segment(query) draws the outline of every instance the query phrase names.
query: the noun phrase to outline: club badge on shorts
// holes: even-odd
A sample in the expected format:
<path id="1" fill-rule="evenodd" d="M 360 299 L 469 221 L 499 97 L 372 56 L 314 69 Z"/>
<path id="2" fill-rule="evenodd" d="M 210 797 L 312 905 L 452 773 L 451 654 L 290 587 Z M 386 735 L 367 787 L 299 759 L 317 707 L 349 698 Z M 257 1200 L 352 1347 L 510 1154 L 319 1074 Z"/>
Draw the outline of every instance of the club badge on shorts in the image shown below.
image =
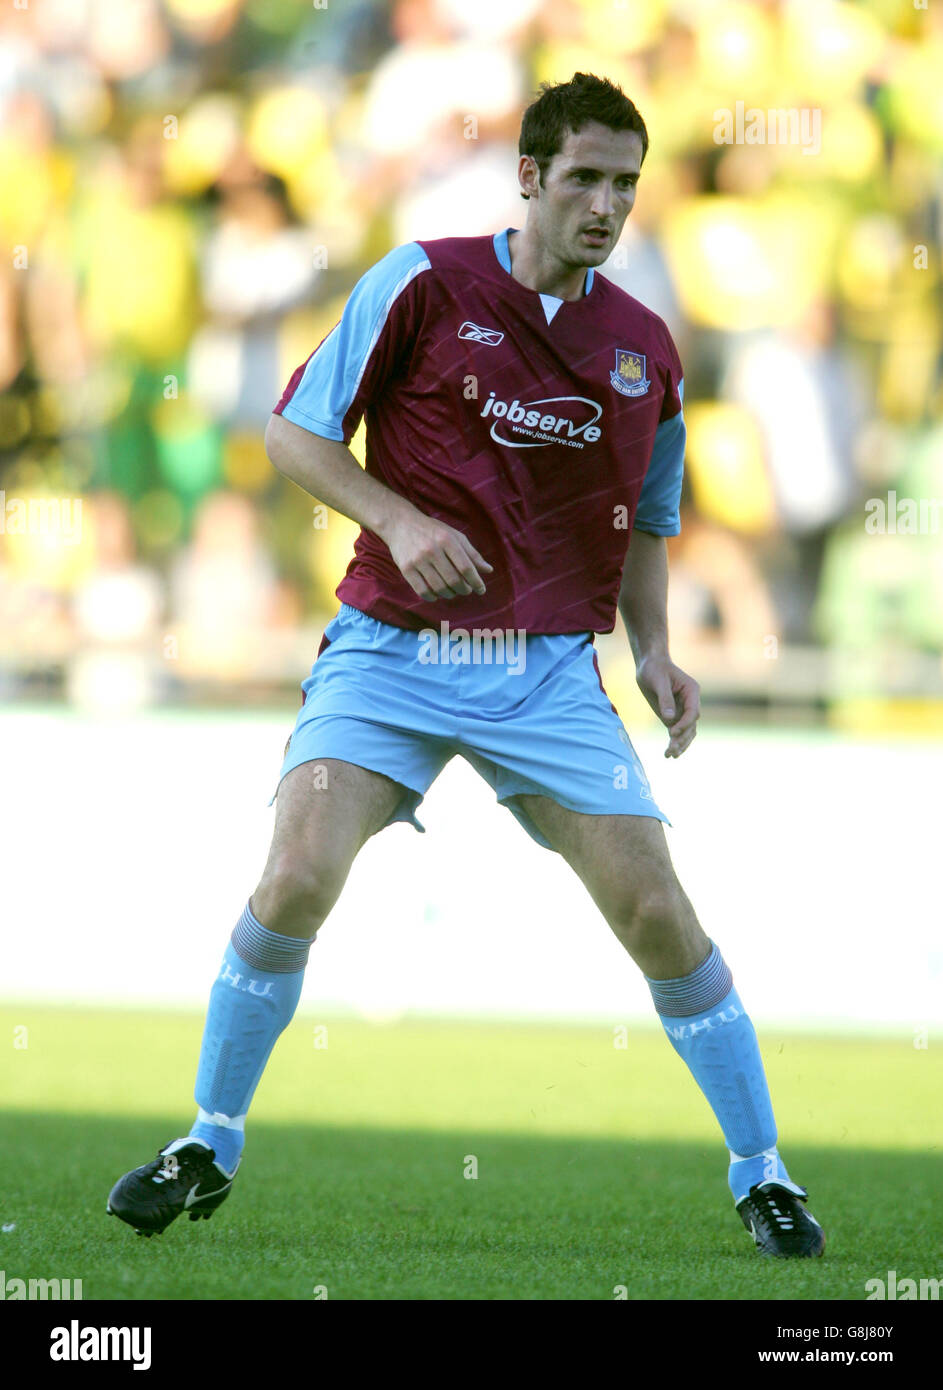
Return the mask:
<path id="1" fill-rule="evenodd" d="M 619 393 L 628 396 L 639 396 L 646 393 L 651 383 L 646 374 L 646 355 L 626 349 L 616 349 L 616 368 L 610 375 L 611 384 Z"/>

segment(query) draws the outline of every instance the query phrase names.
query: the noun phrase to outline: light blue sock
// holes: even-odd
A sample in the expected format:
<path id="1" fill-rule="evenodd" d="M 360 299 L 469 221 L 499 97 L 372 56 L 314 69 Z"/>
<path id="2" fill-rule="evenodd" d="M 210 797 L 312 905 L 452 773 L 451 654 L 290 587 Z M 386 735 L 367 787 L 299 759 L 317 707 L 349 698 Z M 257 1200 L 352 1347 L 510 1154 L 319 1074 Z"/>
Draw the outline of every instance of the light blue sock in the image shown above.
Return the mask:
<path id="1" fill-rule="evenodd" d="M 710 955 L 691 975 L 667 980 L 647 979 L 657 1011 L 672 1046 L 688 1066 L 720 1124 L 731 1158 L 727 1178 L 736 1204 L 758 1183 L 775 1179 L 797 1192 L 805 1191 L 791 1182 L 776 1148 L 777 1130 L 755 1030 L 733 985 L 731 973 L 714 943 Z"/>
<path id="2" fill-rule="evenodd" d="M 244 1125 L 248 1108 L 277 1039 L 293 1017 L 300 997 L 309 949 L 315 938 L 305 940 L 272 933 L 257 922 L 248 903 L 223 956 L 221 969 L 211 991 L 194 1092 L 199 1111 L 189 1135 L 215 1149 L 217 1164 L 231 1177 L 237 1168 L 244 1143 Z"/>

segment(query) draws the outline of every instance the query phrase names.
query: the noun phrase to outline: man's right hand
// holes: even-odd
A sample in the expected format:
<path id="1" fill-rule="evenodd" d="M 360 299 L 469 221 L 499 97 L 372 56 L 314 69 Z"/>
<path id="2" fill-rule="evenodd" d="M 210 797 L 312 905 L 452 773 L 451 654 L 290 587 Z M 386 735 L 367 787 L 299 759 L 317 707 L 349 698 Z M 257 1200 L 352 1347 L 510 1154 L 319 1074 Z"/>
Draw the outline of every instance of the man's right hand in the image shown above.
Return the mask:
<path id="1" fill-rule="evenodd" d="M 486 593 L 482 572 L 492 572 L 493 568 L 462 533 L 441 521 L 427 516 L 411 505 L 407 510 L 398 511 L 384 529 L 382 536 L 396 565 L 414 592 L 426 601 Z"/>
<path id="2" fill-rule="evenodd" d="M 273 413 L 266 428 L 265 445 L 269 457 L 278 470 L 310 494 L 379 537 L 388 546 L 395 564 L 416 594 L 427 601 L 486 592 L 482 573 L 494 570 L 460 531 L 427 515 L 364 470 L 344 442 L 324 438 Z"/>

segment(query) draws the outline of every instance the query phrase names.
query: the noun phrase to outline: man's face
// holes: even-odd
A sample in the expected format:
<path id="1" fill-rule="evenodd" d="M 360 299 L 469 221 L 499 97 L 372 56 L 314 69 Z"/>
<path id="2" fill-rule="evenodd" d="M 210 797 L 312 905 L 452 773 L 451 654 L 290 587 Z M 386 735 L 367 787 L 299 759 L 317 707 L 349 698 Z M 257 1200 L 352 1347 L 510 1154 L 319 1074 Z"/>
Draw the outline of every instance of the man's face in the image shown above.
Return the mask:
<path id="1" fill-rule="evenodd" d="M 589 123 L 577 133 L 569 132 L 559 153 L 553 157 L 538 187 L 536 165 L 522 157 L 520 168 L 522 187 L 532 195 L 528 218 L 535 218 L 540 239 L 547 251 L 564 265 L 593 267 L 604 263 L 618 242 L 625 221 L 632 208 L 642 160 L 642 138 L 633 131 L 616 132 L 598 123 Z"/>

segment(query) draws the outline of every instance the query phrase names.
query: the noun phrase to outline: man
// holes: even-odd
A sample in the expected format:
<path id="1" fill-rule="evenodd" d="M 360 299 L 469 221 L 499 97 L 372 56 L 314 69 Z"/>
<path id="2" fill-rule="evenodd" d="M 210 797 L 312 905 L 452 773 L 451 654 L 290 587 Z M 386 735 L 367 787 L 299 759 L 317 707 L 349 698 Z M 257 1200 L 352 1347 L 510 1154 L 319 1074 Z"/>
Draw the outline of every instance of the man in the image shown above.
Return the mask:
<path id="1" fill-rule="evenodd" d="M 648 140 L 642 117 L 618 87 L 578 73 L 568 84 L 547 87 L 523 116 L 518 177 L 529 212 L 524 230 L 404 245 L 383 258 L 355 287 L 339 324 L 293 376 L 265 432 L 268 454 L 280 472 L 363 527 L 338 594 L 343 606 L 325 632 L 281 771 L 273 842 L 263 876 L 237 925 L 212 992 L 195 1087 L 199 1113 L 190 1133 L 117 1182 L 108 1207 L 144 1235 L 160 1231 L 182 1211 L 207 1218 L 227 1196 L 240 1161 L 246 1112 L 272 1048 L 296 1008 L 310 947 L 365 840 L 395 820 L 409 820 L 446 761 L 461 752 L 538 842 L 562 854 L 578 874 L 620 941 L 645 974 L 666 1032 L 713 1107 L 730 1151 L 729 1182 L 737 1210 L 761 1251 L 776 1256 L 821 1255 L 825 1238 L 778 1154 L 776 1129 L 755 1034 L 718 948 L 707 938 L 674 874 L 647 779 L 599 676 L 592 634 L 613 629 L 617 604 L 625 621 L 642 691 L 670 732 L 666 757 L 680 757 L 695 736 L 700 693 L 668 653 L 666 536 L 677 533 L 684 441 L 681 364 L 663 321 L 593 271 L 607 259 L 631 210 Z M 366 471 L 346 447 L 364 412 L 367 420 Z M 515 633 L 525 660 L 504 660 Z"/>

